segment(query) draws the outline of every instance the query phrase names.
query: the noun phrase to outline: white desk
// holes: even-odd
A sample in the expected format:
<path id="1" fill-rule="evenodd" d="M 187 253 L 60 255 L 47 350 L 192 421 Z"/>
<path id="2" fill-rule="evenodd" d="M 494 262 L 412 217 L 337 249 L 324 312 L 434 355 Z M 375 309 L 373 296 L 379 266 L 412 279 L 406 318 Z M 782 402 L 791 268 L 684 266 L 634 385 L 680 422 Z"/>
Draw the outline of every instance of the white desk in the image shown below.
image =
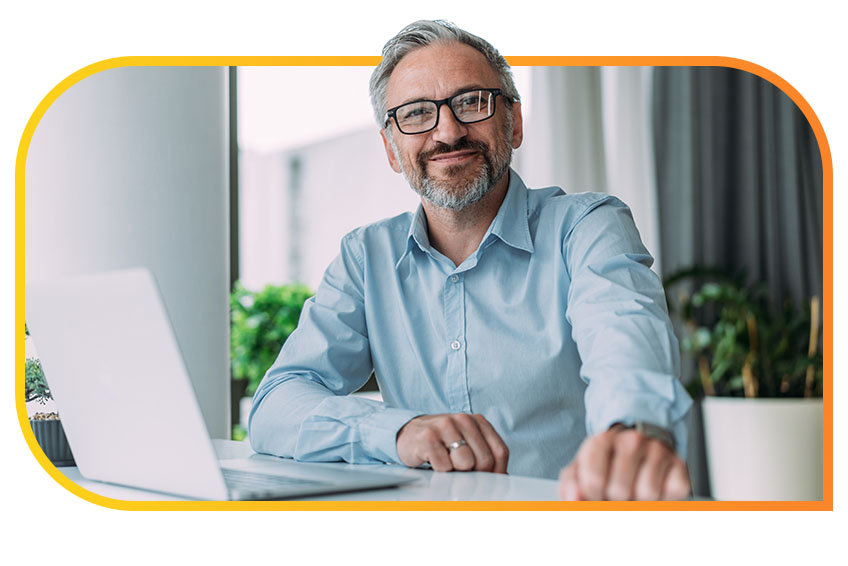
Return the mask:
<path id="1" fill-rule="evenodd" d="M 385 472 L 405 474 L 416 481 L 394 488 L 311 497 L 304 500 L 315 501 L 547 501 L 558 500 L 556 480 L 552 480 L 478 472 L 461 472 L 439 473 L 428 470 L 410 469 L 399 466 L 354 466 L 342 463 L 311 464 L 317 466 L 350 467 L 378 473 Z M 160 493 L 129 488 L 85 479 L 75 467 L 58 468 L 70 480 L 87 490 L 106 497 L 129 501 L 173 501 L 181 498 Z M 254 454 L 247 443 L 224 440 L 214 440 L 215 446 L 219 459 L 244 458 L 248 457 L 275 459 L 268 456 Z"/>

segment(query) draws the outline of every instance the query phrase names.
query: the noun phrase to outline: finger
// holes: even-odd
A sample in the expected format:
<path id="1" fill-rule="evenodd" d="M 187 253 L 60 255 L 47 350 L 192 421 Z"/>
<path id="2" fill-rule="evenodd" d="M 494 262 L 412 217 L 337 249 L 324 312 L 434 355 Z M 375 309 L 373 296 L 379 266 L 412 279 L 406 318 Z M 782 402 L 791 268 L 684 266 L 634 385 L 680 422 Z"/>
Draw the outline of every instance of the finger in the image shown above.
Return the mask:
<path id="1" fill-rule="evenodd" d="M 599 434 L 586 439 L 581 446 L 576 457 L 576 475 L 578 482 L 578 491 L 583 499 L 592 500 L 604 500 L 612 453 L 612 436 L 608 434 Z"/>
<path id="2" fill-rule="evenodd" d="M 644 458 L 645 443 L 644 438 L 640 433 L 630 430 L 610 432 L 613 436 L 613 447 L 612 462 L 605 492 L 605 499 L 621 501 L 634 499 L 636 477 Z"/>
<path id="3" fill-rule="evenodd" d="M 456 469 L 465 471 L 469 470 L 486 471 L 491 471 L 494 460 L 493 456 L 486 440 L 478 427 L 478 423 L 470 414 L 455 414 L 452 419 L 460 435 L 460 438 L 465 440 L 466 444 L 451 451 L 451 456 Z"/>
<path id="4" fill-rule="evenodd" d="M 493 463 L 491 467 L 491 472 L 506 474 L 508 468 L 509 450 L 506 444 L 488 420 L 481 415 L 474 415 L 480 432 L 487 444 L 490 452 L 493 458 Z"/>
<path id="5" fill-rule="evenodd" d="M 432 469 L 442 471 L 451 470 L 450 460 L 447 456 L 447 452 L 443 445 L 441 432 L 433 425 L 434 418 L 430 416 L 420 416 L 411 420 L 400 429 L 397 435 L 396 444 L 398 456 L 402 463 L 410 467 L 417 467 L 425 463 L 429 463 Z"/>
<path id="6" fill-rule="evenodd" d="M 580 496 L 578 486 L 578 482 L 576 474 L 576 464 L 572 463 L 563 469 L 560 474 L 559 495 L 562 500 L 571 501 L 576 501 L 580 500 Z"/>
<path id="7" fill-rule="evenodd" d="M 446 472 L 454 469 L 452 461 L 444 440 L 444 435 L 447 434 L 459 435 L 454 428 L 452 434 L 449 429 L 446 431 L 435 428 L 428 429 L 426 438 L 423 443 L 423 457 L 430 463 L 432 470 L 440 472 Z"/>
<path id="8" fill-rule="evenodd" d="M 647 501 L 655 501 L 661 498 L 665 481 L 676 457 L 670 449 L 657 440 L 650 440 L 646 442 L 645 454 L 635 480 L 633 495 L 636 500 Z"/>
<path id="9" fill-rule="evenodd" d="M 691 495 L 691 485 L 687 465 L 679 458 L 676 457 L 666 477 L 662 492 L 662 499 L 667 500 L 678 500 L 685 499 Z"/>
<path id="10" fill-rule="evenodd" d="M 475 468 L 476 459 L 476 455 L 470 443 L 462 437 L 462 433 L 458 436 L 452 436 L 448 438 L 456 438 L 457 440 L 451 441 L 445 440 L 445 444 L 448 451 L 449 457 L 452 463 L 452 468 L 458 471 L 469 471 Z M 450 446 L 455 442 L 460 442 L 459 446 L 454 447 Z"/>

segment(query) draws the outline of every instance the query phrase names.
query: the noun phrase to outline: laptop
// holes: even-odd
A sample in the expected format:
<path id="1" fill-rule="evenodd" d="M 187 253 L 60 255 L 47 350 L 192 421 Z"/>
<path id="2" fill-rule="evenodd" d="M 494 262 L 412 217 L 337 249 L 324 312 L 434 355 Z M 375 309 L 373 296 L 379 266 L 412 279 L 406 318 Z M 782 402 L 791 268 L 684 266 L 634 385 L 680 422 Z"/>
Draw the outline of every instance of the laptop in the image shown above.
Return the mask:
<path id="1" fill-rule="evenodd" d="M 26 320 L 80 474 L 88 479 L 204 500 L 240 500 L 281 499 L 396 486 L 413 480 L 400 470 L 352 470 L 352 466 L 300 463 L 288 459 L 260 456 L 242 459 L 218 460 L 157 284 L 150 270 L 137 268 L 26 286 Z"/>

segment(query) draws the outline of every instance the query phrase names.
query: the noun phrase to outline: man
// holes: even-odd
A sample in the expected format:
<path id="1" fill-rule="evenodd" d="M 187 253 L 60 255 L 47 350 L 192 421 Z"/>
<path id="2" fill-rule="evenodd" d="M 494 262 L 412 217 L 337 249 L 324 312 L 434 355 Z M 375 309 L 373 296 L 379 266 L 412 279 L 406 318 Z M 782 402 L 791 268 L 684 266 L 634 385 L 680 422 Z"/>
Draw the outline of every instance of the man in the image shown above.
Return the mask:
<path id="1" fill-rule="evenodd" d="M 510 166 L 512 150 L 520 145 L 523 136 L 521 106 L 507 63 L 490 44 L 445 22 L 415 22 L 389 41 L 371 81 L 371 96 L 390 166 L 422 196 L 419 210 L 367 226 L 346 235 L 314 298 L 307 301 L 299 324 L 257 390 L 250 418 L 250 440 L 257 451 L 308 460 L 402 463 L 411 467 L 429 464 L 435 471 L 478 470 L 556 478 L 561 469 L 561 495 L 568 499 L 656 499 L 685 497 L 690 489 L 682 454 L 689 399 L 677 380 L 678 348 L 667 317 L 662 286 L 649 268 L 652 260 L 642 245 L 627 208 L 611 196 L 596 194 L 565 195 L 557 188 L 529 191 Z M 384 403 L 350 396 L 375 371 Z"/>

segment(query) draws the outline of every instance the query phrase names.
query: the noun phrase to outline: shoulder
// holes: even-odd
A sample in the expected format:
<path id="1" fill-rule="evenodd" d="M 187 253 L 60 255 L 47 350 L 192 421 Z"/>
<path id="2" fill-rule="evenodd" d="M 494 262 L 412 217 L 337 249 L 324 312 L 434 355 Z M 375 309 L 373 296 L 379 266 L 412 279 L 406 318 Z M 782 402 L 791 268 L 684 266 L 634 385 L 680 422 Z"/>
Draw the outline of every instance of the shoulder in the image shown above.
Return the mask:
<path id="1" fill-rule="evenodd" d="M 399 215 L 356 228 L 343 236 L 341 240 L 339 253 L 325 270 L 323 282 L 331 288 L 341 289 L 346 288 L 355 289 L 355 293 L 363 294 L 362 283 L 376 270 L 383 274 L 392 264 L 392 257 L 398 254 L 395 250 L 402 249 L 412 217 L 412 213 L 404 213 Z"/>
<path id="2" fill-rule="evenodd" d="M 384 252 L 404 247 L 414 215 L 410 212 L 405 212 L 398 215 L 359 227 L 349 232 L 343 237 L 341 242 L 342 252 L 350 251 L 362 259 L 368 250 Z"/>
<path id="3" fill-rule="evenodd" d="M 359 227 L 347 233 L 343 238 L 344 241 L 355 242 L 384 238 L 391 238 L 399 234 L 406 236 L 414 217 L 413 213 L 409 212 L 405 212 L 392 217 L 387 218 L 365 225 Z"/>
<path id="4" fill-rule="evenodd" d="M 630 210 L 619 198 L 608 194 L 595 192 L 586 192 L 569 194 L 557 187 L 548 187 L 550 188 L 528 190 L 528 212 L 531 216 L 536 215 L 541 219 L 553 222 L 568 229 L 572 228 L 589 215 L 602 207 L 616 209 Z"/>

